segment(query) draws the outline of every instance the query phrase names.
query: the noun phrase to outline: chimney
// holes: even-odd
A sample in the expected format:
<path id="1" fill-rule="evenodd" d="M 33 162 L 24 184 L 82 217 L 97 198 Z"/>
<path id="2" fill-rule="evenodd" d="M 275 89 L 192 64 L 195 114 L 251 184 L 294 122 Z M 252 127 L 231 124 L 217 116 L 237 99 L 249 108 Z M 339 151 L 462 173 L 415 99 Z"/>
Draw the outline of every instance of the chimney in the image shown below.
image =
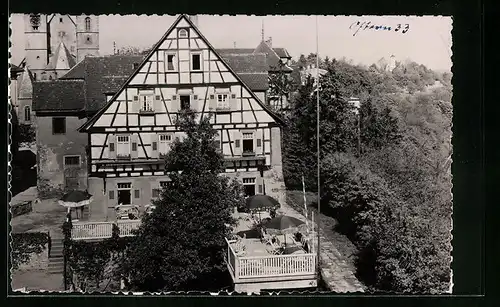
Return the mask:
<path id="1" fill-rule="evenodd" d="M 198 15 L 189 15 L 189 18 L 192 23 L 193 23 L 196 28 L 198 28 Z"/>

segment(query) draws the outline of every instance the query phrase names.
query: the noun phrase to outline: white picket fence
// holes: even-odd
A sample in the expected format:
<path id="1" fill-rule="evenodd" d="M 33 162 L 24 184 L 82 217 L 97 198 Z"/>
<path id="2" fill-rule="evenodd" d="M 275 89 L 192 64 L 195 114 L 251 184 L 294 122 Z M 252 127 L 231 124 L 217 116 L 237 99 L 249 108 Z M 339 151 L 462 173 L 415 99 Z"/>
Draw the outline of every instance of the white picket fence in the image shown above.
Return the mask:
<path id="1" fill-rule="evenodd" d="M 123 220 L 116 222 L 78 222 L 74 223 L 72 229 L 71 236 L 73 240 L 80 240 L 103 239 L 110 238 L 112 235 L 113 224 L 117 225 L 120 231 L 120 236 L 133 236 L 133 230 L 137 229 L 141 225 L 141 220 Z"/>

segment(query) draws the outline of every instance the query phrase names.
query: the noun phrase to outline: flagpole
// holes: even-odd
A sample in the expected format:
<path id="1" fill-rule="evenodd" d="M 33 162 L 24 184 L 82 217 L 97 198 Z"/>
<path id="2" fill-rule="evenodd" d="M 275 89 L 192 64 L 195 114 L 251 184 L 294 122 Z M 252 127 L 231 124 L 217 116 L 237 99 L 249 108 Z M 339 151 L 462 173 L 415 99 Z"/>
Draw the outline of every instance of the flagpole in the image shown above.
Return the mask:
<path id="1" fill-rule="evenodd" d="M 306 228 L 309 232 L 308 223 L 308 217 L 307 204 L 306 191 L 305 186 L 305 182 L 304 175 L 302 175 L 303 194 L 304 206 L 304 213 L 306 220 Z"/>
<path id="2" fill-rule="evenodd" d="M 320 94 L 319 89 L 320 91 L 319 68 L 319 36 L 318 17 L 316 14 L 316 65 L 317 65 L 316 69 L 317 77 L 316 75 L 317 80 L 316 84 L 317 88 L 316 95 L 317 93 L 317 186 L 318 184 L 317 191 L 318 194 L 317 197 L 318 210 L 317 223 L 318 240 L 317 247 L 317 257 L 318 273 L 320 277 L 320 266 L 320 215 L 321 210 L 320 199 L 320 130 Z"/>

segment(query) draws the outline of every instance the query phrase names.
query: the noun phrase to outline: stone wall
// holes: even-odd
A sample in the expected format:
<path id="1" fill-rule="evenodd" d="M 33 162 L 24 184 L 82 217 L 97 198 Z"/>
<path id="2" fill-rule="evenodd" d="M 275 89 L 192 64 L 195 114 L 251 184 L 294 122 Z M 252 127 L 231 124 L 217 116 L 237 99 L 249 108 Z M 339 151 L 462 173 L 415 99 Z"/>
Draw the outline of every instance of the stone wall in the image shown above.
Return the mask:
<path id="1" fill-rule="evenodd" d="M 60 197 L 65 190 L 65 177 L 72 177 L 78 178 L 78 189 L 83 190 L 87 189 L 87 160 L 86 149 L 88 138 L 87 133 L 79 133 L 76 129 L 84 123 L 86 119 L 79 119 L 76 117 L 66 117 L 66 133 L 61 135 L 54 135 L 52 132 L 52 116 L 36 116 L 36 133 L 38 174 L 37 183 L 40 198 L 45 199 L 45 198 Z M 64 155 L 76 155 L 80 156 L 80 166 L 68 168 L 64 168 Z"/>

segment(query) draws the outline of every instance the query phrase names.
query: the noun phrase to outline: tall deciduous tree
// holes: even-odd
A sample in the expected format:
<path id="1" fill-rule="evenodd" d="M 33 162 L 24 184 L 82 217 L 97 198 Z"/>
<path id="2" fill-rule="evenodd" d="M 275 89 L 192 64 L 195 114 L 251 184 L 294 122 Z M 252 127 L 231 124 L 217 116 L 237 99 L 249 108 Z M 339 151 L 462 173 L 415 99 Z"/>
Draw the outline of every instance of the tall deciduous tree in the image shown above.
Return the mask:
<path id="1" fill-rule="evenodd" d="M 225 270 L 224 257 L 226 247 L 224 238 L 230 234 L 231 228 L 235 221 L 232 217 L 233 208 L 244 204 L 241 188 L 235 181 L 220 175 L 224 169 L 224 161 L 214 140 L 216 132 L 211 126 L 208 118 L 204 118 L 198 123 L 194 112 L 188 111 L 182 115 L 178 124 L 180 130 L 186 132 L 186 138 L 181 141 L 175 141 L 166 159 L 166 169 L 171 180 L 169 187 L 161 193 L 160 199 L 155 202 L 156 208 L 153 213 L 145 218 L 127 254 L 124 271 L 129 273 L 130 288 L 149 291 L 164 290 L 195 290 L 199 288 L 205 290 L 212 285 L 214 276 Z"/>

